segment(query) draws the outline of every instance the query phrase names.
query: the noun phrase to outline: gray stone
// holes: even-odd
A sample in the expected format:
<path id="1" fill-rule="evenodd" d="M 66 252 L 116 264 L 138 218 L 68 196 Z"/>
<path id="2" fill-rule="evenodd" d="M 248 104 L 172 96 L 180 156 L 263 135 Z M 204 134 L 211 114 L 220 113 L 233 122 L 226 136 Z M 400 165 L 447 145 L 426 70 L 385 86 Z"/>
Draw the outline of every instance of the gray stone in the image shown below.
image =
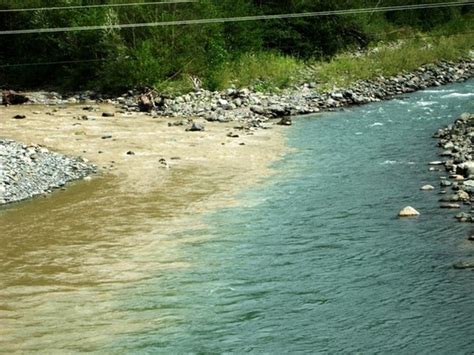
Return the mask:
<path id="1" fill-rule="evenodd" d="M 285 117 L 283 117 L 278 123 L 278 125 L 289 126 L 293 125 L 292 124 L 292 120 L 291 117 L 287 116 Z"/>
<path id="2" fill-rule="evenodd" d="M 474 177 L 474 161 L 467 161 L 457 166 L 457 171 L 459 171 L 459 173 L 468 178 L 472 176 Z"/>
<path id="3" fill-rule="evenodd" d="M 440 208 L 447 209 L 459 209 L 461 206 L 459 204 L 453 203 L 442 203 L 441 205 L 440 203 Z"/>
<path id="4" fill-rule="evenodd" d="M 205 127 L 201 124 L 197 123 L 193 123 L 191 127 L 185 130 L 188 131 L 195 132 L 200 131 L 204 131 L 205 129 Z"/>

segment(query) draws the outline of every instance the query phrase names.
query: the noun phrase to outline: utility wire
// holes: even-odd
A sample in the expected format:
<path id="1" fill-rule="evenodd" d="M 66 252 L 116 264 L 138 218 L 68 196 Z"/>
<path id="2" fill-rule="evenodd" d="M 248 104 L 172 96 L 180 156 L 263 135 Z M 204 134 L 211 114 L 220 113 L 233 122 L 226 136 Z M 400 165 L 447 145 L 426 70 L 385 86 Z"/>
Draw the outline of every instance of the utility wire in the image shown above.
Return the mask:
<path id="1" fill-rule="evenodd" d="M 124 24 L 85 26 L 71 27 L 12 30 L 0 31 L 0 35 L 26 34 L 50 33 L 84 31 L 133 28 L 156 27 L 207 24 L 237 22 L 265 20 L 281 19 L 302 18 L 339 15 L 346 15 L 367 13 L 376 12 L 383 12 L 409 10 L 420 9 L 443 8 L 461 6 L 474 5 L 474 1 L 470 0 L 468 1 L 463 1 L 409 5 L 394 6 L 390 6 L 375 8 L 365 8 L 338 10 L 313 12 L 267 15 L 244 16 L 242 17 L 216 18 L 187 20 L 181 20 L 158 22 Z"/>
<path id="2" fill-rule="evenodd" d="M 0 65 L 0 68 L 16 67 L 35 66 L 57 65 L 66 64 L 72 64 L 87 63 L 98 62 L 111 61 L 110 59 L 104 58 L 99 58 L 95 59 L 73 60 L 58 61 L 29 63 L 22 63 L 10 64 Z"/>
<path id="3" fill-rule="evenodd" d="M 147 5 L 163 5 L 167 4 L 190 3 L 194 3 L 199 1 L 197 0 L 166 0 L 162 1 L 145 2 L 137 3 L 124 3 L 106 4 L 84 5 L 65 6 L 33 8 L 18 8 L 4 9 L 0 9 L 0 13 L 24 12 L 39 11 L 62 10 L 85 9 L 91 8 L 114 7 L 144 6 Z"/>
<path id="4" fill-rule="evenodd" d="M 109 62 L 118 61 L 118 59 L 100 58 L 95 59 L 76 60 L 58 61 L 44 62 L 22 63 L 8 64 L 0 65 L 0 68 L 18 67 L 35 66 L 60 65 L 63 64 L 77 64 L 81 63 L 104 62 Z M 422 35 L 418 35 L 401 37 L 397 37 L 397 39 L 404 39 L 425 38 L 448 37 L 459 36 L 465 34 L 474 34 L 474 31 L 468 31 L 451 34 L 444 34 Z M 127 57 L 126 57 L 120 59 L 133 60 L 133 58 Z M 379 35 L 385 33 L 376 33 Z"/>

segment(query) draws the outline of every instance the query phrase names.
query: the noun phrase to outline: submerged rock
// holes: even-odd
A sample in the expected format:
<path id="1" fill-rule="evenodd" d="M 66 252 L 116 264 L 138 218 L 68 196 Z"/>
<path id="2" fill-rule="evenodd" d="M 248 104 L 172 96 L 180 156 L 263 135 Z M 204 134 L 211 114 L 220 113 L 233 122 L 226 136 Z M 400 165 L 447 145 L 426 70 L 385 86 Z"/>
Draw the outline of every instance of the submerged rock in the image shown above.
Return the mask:
<path id="1" fill-rule="evenodd" d="M 462 222 L 473 222 L 473 218 L 472 215 L 465 212 L 462 212 L 458 214 L 454 217 L 459 221 Z"/>
<path id="2" fill-rule="evenodd" d="M 470 260 L 468 261 L 460 261 L 452 265 L 456 269 L 470 269 L 474 268 L 474 260 Z"/>

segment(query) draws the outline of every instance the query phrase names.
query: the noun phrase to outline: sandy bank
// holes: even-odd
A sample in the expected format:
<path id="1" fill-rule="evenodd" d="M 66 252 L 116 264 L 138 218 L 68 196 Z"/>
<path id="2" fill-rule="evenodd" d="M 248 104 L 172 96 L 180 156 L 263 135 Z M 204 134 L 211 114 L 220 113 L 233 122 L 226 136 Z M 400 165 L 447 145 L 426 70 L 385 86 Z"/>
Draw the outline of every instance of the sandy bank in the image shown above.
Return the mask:
<path id="1" fill-rule="evenodd" d="M 74 156 L 82 156 L 98 166 L 101 174 L 111 176 L 117 183 L 121 191 L 130 194 L 145 194 L 163 189 L 163 194 L 169 194 L 190 202 L 207 202 L 200 207 L 211 207 L 211 201 L 207 198 L 219 191 L 222 198 L 228 199 L 238 190 L 256 182 L 261 178 L 271 173 L 270 164 L 280 158 L 285 151 L 284 139 L 281 127 L 269 124 L 269 130 L 246 131 L 238 129 L 239 122 L 219 123 L 206 122 L 204 132 L 189 132 L 185 130 L 188 126 L 169 126 L 168 122 L 174 123 L 180 119 L 153 118 L 147 114 L 118 112 L 112 117 L 102 117 L 102 112 L 115 112 L 116 108 L 111 105 L 93 105 L 93 111 L 85 111 L 83 105 L 56 106 L 34 105 L 0 107 L 0 136 L 22 142 L 39 144 L 51 150 Z M 17 114 L 26 115 L 25 119 L 12 119 Z M 85 114 L 90 119 L 84 120 Z"/>

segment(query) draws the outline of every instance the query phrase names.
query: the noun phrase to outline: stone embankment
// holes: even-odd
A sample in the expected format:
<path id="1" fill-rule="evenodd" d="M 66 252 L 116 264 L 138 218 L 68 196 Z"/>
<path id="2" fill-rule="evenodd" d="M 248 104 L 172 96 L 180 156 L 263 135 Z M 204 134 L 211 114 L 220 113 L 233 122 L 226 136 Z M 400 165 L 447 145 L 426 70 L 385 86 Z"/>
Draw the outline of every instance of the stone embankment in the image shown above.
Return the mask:
<path id="1" fill-rule="evenodd" d="M 55 189 L 60 188 L 71 181 L 83 178 L 95 172 L 97 167 L 80 158 L 73 158 L 49 151 L 45 148 L 40 146 L 19 144 L 12 140 L 0 139 L 0 205 L 16 202 L 40 195 L 48 193 Z"/>

